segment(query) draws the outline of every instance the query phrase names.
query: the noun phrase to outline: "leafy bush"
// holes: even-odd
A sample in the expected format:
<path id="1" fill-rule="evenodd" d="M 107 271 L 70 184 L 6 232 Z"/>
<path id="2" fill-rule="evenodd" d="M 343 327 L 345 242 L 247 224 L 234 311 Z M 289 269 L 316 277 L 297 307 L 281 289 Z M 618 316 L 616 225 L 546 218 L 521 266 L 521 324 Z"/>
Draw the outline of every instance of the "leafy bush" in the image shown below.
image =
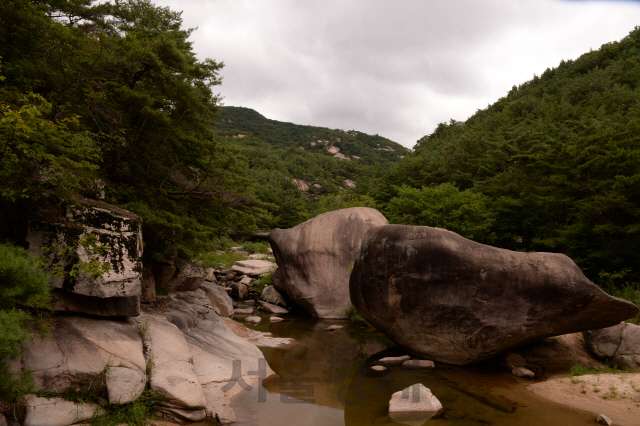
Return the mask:
<path id="1" fill-rule="evenodd" d="M 17 378 L 12 374 L 5 361 L 19 355 L 22 344 L 33 337 L 32 325 L 43 325 L 28 312 L 17 308 L 23 307 L 45 309 L 49 307 L 50 297 L 49 275 L 39 268 L 39 260 L 29 256 L 26 250 L 7 244 L 0 244 L 0 399 L 11 403 L 17 401 L 24 395 L 33 390 L 29 372 L 22 372 Z"/>
<path id="2" fill-rule="evenodd" d="M 492 232 L 492 226 L 495 220 L 495 215 L 488 207 L 489 197 L 469 190 L 461 191 L 453 185 L 447 183 L 432 187 L 424 186 L 420 189 L 412 188 L 404 186 L 397 188 L 397 197 L 392 198 L 386 207 L 386 216 L 391 223 L 437 227 L 447 229 L 470 239 L 481 242 L 491 242 L 495 236 Z"/>
<path id="3" fill-rule="evenodd" d="M 144 426 L 148 424 L 146 420 L 153 418 L 157 407 L 165 398 L 164 396 L 147 388 L 138 399 L 126 404 L 107 404 L 104 408 L 106 412 L 104 415 L 100 415 L 96 412 L 91 420 L 91 424 L 95 426 L 115 426 L 121 424 L 126 424 L 130 426 Z"/>
<path id="4" fill-rule="evenodd" d="M 365 318 L 360 315 L 356 310 L 353 305 L 344 311 L 347 315 L 347 319 L 352 326 L 361 327 L 368 327 L 369 325 Z"/>

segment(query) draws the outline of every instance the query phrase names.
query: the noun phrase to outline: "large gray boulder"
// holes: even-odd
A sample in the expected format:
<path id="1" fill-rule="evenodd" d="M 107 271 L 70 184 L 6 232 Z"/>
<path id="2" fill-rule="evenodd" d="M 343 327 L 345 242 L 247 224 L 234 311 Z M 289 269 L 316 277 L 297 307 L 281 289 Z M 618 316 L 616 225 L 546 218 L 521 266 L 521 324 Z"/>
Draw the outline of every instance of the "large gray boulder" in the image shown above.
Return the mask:
<path id="1" fill-rule="evenodd" d="M 341 319 L 346 318 L 345 310 L 351 306 L 348 286 L 350 274 L 364 236 L 370 228 L 388 223 L 385 217 L 379 212 L 371 208 L 357 207 L 324 213 L 291 229 L 276 229 L 270 233 L 269 240 L 279 267 L 275 286 L 277 290 L 286 292 L 291 301 L 298 305 L 315 317 Z"/>
<path id="2" fill-rule="evenodd" d="M 95 279 L 83 272 L 74 277 L 68 276 L 56 276 L 51 279 L 54 309 L 60 311 L 79 312 L 103 316 L 138 316 L 140 309 L 142 270 L 141 258 L 142 252 L 141 217 L 130 212 L 102 202 L 84 198 L 80 198 L 77 203 L 68 205 L 64 216 L 46 221 L 34 221 L 30 223 L 27 239 L 30 251 L 33 255 L 46 257 L 64 269 L 76 261 L 89 262 L 92 258 L 81 245 L 64 259 L 56 257 L 54 252 L 44 248 L 54 246 L 65 247 L 77 244 L 78 239 L 89 234 L 96 234 L 99 243 L 110 246 L 105 256 L 98 257 L 100 262 L 111 265 L 110 271 Z"/>
<path id="3" fill-rule="evenodd" d="M 561 254 L 513 252 L 473 242 L 447 230 L 428 227 L 389 225 L 372 228 L 365 237 L 350 279 L 350 296 L 356 310 L 370 323 L 410 353 L 440 362 L 463 365 L 486 359 L 512 348 L 546 337 L 611 326 L 638 313 L 638 308 L 630 302 L 610 296 L 586 278 L 571 259 Z"/>
<path id="4" fill-rule="evenodd" d="M 596 358 L 602 360 L 610 360 L 614 363 L 620 366 L 630 368 L 640 368 L 640 326 L 633 324 L 622 322 L 614 326 L 606 328 L 594 330 L 584 331 L 583 334 L 588 351 Z"/>

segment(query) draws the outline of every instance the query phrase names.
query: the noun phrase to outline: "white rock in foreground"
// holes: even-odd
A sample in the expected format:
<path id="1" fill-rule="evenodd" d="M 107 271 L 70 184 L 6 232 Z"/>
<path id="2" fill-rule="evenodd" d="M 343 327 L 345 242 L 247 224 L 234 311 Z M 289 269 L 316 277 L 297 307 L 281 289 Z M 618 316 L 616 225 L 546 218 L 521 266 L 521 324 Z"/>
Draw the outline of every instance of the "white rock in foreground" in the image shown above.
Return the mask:
<path id="1" fill-rule="evenodd" d="M 438 414 L 443 410 L 443 406 L 430 390 L 423 385 L 418 383 L 393 394 L 389 403 L 389 416 L 393 422 L 402 423 L 409 425 L 421 426 L 426 421 Z"/>
<path id="2" fill-rule="evenodd" d="M 86 403 L 84 404 L 78 404 L 58 398 L 48 398 L 38 397 L 34 395 L 29 395 L 25 398 L 26 414 L 24 426 L 67 426 L 85 420 L 91 419 L 95 411 L 101 412 L 102 408 L 97 404 Z"/>

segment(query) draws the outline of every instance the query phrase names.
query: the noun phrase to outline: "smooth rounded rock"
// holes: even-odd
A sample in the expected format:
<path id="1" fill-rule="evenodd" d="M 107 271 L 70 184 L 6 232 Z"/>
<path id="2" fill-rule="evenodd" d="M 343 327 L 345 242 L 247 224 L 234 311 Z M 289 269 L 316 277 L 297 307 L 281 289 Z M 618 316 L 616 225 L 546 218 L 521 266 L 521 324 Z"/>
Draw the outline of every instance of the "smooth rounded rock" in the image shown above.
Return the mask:
<path id="1" fill-rule="evenodd" d="M 279 267 L 273 279 L 276 290 L 286 293 L 290 300 L 315 317 L 342 319 L 346 318 L 345 310 L 351 306 L 349 295 L 349 277 L 365 233 L 372 227 L 388 223 L 381 213 L 371 208 L 357 207 L 324 213 L 290 229 L 274 229 L 268 237 Z"/>
<path id="2" fill-rule="evenodd" d="M 358 313 L 397 344 L 412 354 L 445 363 L 463 365 L 487 359 L 515 347 L 552 336 L 611 326 L 638 314 L 638 308 L 630 302 L 610 296 L 586 278 L 574 262 L 563 254 L 514 252 L 477 243 L 443 229 L 415 226 L 387 225 L 371 229 L 364 239 L 350 279 L 351 300 Z"/>
<path id="3" fill-rule="evenodd" d="M 250 324 L 256 325 L 260 323 L 261 322 L 261 318 L 257 316 L 250 316 L 245 318 L 244 317 L 244 321 Z"/>
<path id="4" fill-rule="evenodd" d="M 535 373 L 528 369 L 523 367 L 516 367 L 512 368 L 512 374 L 515 376 L 520 377 L 531 378 L 535 378 Z"/>

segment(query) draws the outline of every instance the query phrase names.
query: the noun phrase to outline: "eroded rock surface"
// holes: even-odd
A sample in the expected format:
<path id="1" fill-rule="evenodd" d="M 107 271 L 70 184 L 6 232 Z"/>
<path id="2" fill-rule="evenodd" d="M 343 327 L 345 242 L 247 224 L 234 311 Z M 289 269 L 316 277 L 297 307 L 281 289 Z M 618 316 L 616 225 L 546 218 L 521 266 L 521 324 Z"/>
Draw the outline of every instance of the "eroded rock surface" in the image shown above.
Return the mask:
<path id="1" fill-rule="evenodd" d="M 395 225 L 375 227 L 365 237 L 351 276 L 350 285 L 351 300 L 359 313 L 378 329 L 413 354 L 445 363 L 463 365 L 489 358 L 507 350 L 545 337 L 611 326 L 638 313 L 638 308 L 631 303 L 608 295 L 586 278 L 572 260 L 562 254 L 513 252 L 476 243 L 444 229 Z"/>
<path id="2" fill-rule="evenodd" d="M 285 292 L 291 300 L 312 315 L 321 318 L 346 318 L 345 310 L 351 306 L 349 295 L 349 277 L 365 233 L 373 227 L 389 223 L 381 213 L 371 208 L 357 207 L 325 213 L 290 229 L 276 229 L 270 233 L 269 241 L 279 266 L 274 284 L 278 291 Z"/>
<path id="3" fill-rule="evenodd" d="M 96 234 L 99 243 L 110 247 L 105 255 L 98 258 L 103 263 L 107 263 L 112 267 L 109 271 L 96 279 L 83 272 L 74 277 L 66 276 L 53 277 L 50 282 L 54 288 L 53 307 L 59 311 L 72 311 L 104 316 L 138 316 L 141 291 L 142 267 L 141 259 L 142 251 L 141 218 L 133 213 L 99 201 L 81 198 L 78 202 L 67 207 L 65 216 L 49 221 L 37 221 L 30 224 L 28 239 L 30 252 L 35 256 L 45 255 L 64 269 L 75 261 L 56 258 L 53 252 L 43 248 L 56 246 L 63 247 L 77 244 L 79 238 L 89 234 Z M 72 253 L 83 263 L 91 260 L 84 247 L 80 246 Z"/>
<path id="4" fill-rule="evenodd" d="M 36 337 L 25 344 L 21 367 L 33 370 L 35 384 L 39 390 L 59 392 L 69 386 L 83 382 L 91 381 L 109 367 L 117 366 L 129 371 L 127 377 L 137 377 L 137 380 L 146 381 L 146 364 L 143 354 L 143 346 L 136 324 L 130 321 L 119 321 L 60 315 L 54 318 L 55 328 L 47 338 Z M 111 382 L 115 389 L 121 387 L 114 377 Z"/>
<path id="5" fill-rule="evenodd" d="M 201 287 L 205 292 L 212 304 L 218 308 L 221 316 L 226 317 L 230 317 L 234 312 L 233 303 L 229 294 L 224 288 L 217 284 L 209 282 L 204 282 Z"/>
<path id="6" fill-rule="evenodd" d="M 598 359 L 603 360 L 610 360 L 621 367 L 640 368 L 640 326 L 623 322 L 618 324 L 607 328 L 585 331 L 583 334 L 587 348 L 592 355 Z"/>
<path id="7" fill-rule="evenodd" d="M 95 412 L 103 413 L 103 409 L 97 404 L 88 403 L 78 404 L 59 398 L 50 398 L 38 397 L 34 395 L 28 395 L 25 399 L 26 416 L 23 425 L 26 426 L 66 426 L 86 420 L 91 419 Z"/>

